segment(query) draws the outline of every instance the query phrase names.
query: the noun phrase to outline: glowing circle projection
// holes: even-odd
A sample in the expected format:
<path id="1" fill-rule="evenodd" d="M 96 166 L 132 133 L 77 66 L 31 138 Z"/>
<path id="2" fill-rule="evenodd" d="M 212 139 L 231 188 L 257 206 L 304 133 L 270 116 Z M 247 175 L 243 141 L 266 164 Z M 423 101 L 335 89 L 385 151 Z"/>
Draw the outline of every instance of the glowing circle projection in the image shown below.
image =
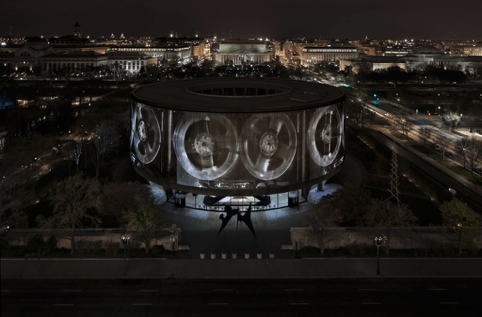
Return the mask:
<path id="1" fill-rule="evenodd" d="M 311 157 L 316 164 L 320 166 L 329 166 L 337 158 L 343 138 L 343 123 L 339 111 L 334 105 L 317 109 L 309 124 L 308 133 L 308 139 L 309 149 Z"/>
<path id="2" fill-rule="evenodd" d="M 145 164 L 151 163 L 157 155 L 160 148 L 161 136 L 159 123 L 154 112 L 153 108 L 147 106 L 139 103 L 137 103 L 134 107 L 132 115 L 131 125 L 131 146 L 134 150 L 138 159 Z"/>
<path id="3" fill-rule="evenodd" d="M 192 176 L 201 180 L 214 180 L 224 175 L 231 169 L 238 158 L 237 137 L 234 127 L 230 121 L 224 116 L 219 114 L 197 113 L 186 114 L 177 125 L 174 131 L 173 143 L 176 155 L 182 167 Z"/>
<path id="4" fill-rule="evenodd" d="M 291 165 L 296 153 L 297 140 L 295 127 L 286 114 L 280 113 L 268 114 L 256 114 L 249 118 L 242 128 L 241 137 L 241 158 L 248 172 L 255 177 L 262 180 L 272 180 L 277 178 L 284 174 Z"/>

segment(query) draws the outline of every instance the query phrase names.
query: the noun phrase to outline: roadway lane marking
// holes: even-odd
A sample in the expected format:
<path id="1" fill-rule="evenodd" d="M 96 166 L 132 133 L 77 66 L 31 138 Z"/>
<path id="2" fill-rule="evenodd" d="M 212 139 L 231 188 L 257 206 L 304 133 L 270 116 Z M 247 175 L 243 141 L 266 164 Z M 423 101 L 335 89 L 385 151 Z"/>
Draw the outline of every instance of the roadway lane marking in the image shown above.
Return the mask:
<path id="1" fill-rule="evenodd" d="M 150 293 L 159 292 L 159 290 L 153 289 L 151 290 L 140 290 L 140 292 Z"/>
<path id="2" fill-rule="evenodd" d="M 54 304 L 51 306 L 58 307 L 64 307 L 73 306 L 73 304 Z"/>
<path id="3" fill-rule="evenodd" d="M 215 292 L 231 292 L 234 290 L 232 289 L 214 289 Z"/>
<path id="4" fill-rule="evenodd" d="M 457 305 L 460 303 L 458 302 L 440 302 L 440 304 L 445 305 Z"/>
<path id="5" fill-rule="evenodd" d="M 377 289 L 359 289 L 359 291 L 377 291 Z"/>
<path id="6" fill-rule="evenodd" d="M 286 292 L 301 292 L 305 291 L 305 289 L 285 289 Z"/>
<path id="7" fill-rule="evenodd" d="M 134 303 L 131 305 L 136 306 L 149 306 L 154 304 L 151 303 Z"/>
<path id="8" fill-rule="evenodd" d="M 62 292 L 72 293 L 77 292 L 81 292 L 81 290 L 62 290 Z"/>
<path id="9" fill-rule="evenodd" d="M 310 303 L 288 303 L 291 305 L 310 305 Z"/>
<path id="10" fill-rule="evenodd" d="M 207 305 L 228 305 L 228 303 L 207 303 Z"/>
<path id="11" fill-rule="evenodd" d="M 365 305 L 379 305 L 382 303 L 378 302 L 373 302 L 363 303 L 363 302 L 360 304 Z"/>
<path id="12" fill-rule="evenodd" d="M 448 289 L 440 288 L 432 288 L 427 290 L 431 291 L 445 291 Z"/>

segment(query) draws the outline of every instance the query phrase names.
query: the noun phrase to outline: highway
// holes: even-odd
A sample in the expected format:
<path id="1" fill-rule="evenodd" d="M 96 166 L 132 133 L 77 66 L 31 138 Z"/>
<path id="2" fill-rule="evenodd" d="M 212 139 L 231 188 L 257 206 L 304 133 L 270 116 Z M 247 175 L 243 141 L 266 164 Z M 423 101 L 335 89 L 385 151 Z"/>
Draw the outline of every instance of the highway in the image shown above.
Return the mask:
<path id="1" fill-rule="evenodd" d="M 100 316 L 104 317 L 115 316 L 249 316 L 340 316 L 438 316 L 482 316 L 482 305 L 480 291 L 482 284 L 482 279 L 377 279 L 267 280 L 258 279 L 248 280 L 177 280 L 173 279 L 115 280 L 110 279 L 66 280 L 51 279 L 47 280 L 2 280 L 2 316 L 8 317 L 21 316 L 30 317 L 53 316 Z"/>
<path id="2" fill-rule="evenodd" d="M 432 143 L 439 144 L 442 148 L 443 146 L 439 140 L 442 138 L 448 140 L 446 146 L 443 151 L 451 153 L 452 157 L 449 158 L 463 167 L 464 161 L 463 155 L 459 154 L 456 145 L 457 142 L 463 137 L 447 130 L 443 123 L 441 118 L 433 116 L 412 114 L 408 114 L 406 109 L 401 105 L 381 98 L 377 107 L 370 103 L 364 103 L 367 108 L 381 117 L 389 121 L 393 121 L 402 116 L 407 120 L 410 120 L 415 126 L 408 131 L 413 139 L 414 135 L 421 142 L 423 142 L 423 137 L 420 131 L 423 127 L 429 127 L 432 131 L 430 137 Z M 446 155 L 444 159 L 448 159 Z"/>

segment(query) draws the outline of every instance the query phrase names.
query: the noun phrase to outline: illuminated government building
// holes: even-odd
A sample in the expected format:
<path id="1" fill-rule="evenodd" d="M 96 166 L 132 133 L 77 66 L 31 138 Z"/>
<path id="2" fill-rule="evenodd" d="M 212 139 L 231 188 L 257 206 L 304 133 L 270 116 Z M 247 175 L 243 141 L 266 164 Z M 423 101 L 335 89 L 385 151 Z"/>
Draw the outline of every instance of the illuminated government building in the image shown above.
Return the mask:
<path id="1" fill-rule="evenodd" d="M 132 93 L 130 149 L 132 161 L 136 172 L 166 193 L 169 200 L 179 206 L 209 210 L 222 210 L 227 205 L 240 207 L 253 205 L 254 210 L 265 210 L 297 205 L 306 200 L 311 190 L 337 174 L 342 167 L 345 154 L 344 131 L 344 93 L 334 87 L 305 82 L 279 79 L 229 79 L 211 78 L 160 83 L 139 88 Z"/>
<path id="2" fill-rule="evenodd" d="M 270 43 L 258 41 L 227 41 L 213 44 L 212 49 L 213 60 L 216 65 L 223 65 L 227 64 L 240 65 L 244 63 L 259 64 L 272 61 L 274 57 L 274 49 Z"/>
<path id="3" fill-rule="evenodd" d="M 304 47 L 301 53 L 301 61 L 303 65 L 310 65 L 322 62 L 337 62 L 344 59 L 358 59 L 360 54 L 360 50 L 355 47 Z"/>

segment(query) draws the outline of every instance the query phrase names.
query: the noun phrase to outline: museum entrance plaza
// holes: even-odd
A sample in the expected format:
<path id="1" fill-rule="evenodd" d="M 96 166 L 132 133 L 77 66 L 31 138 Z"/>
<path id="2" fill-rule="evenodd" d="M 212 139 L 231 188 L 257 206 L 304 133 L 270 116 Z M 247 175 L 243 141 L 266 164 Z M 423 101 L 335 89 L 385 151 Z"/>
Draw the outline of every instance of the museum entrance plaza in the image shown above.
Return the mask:
<path id="1" fill-rule="evenodd" d="M 240 256 L 249 251 L 252 258 L 258 252 L 262 252 L 264 257 L 268 257 L 268 253 L 274 253 L 276 258 L 293 257 L 292 251 L 288 249 L 282 249 L 282 245 L 291 245 L 291 227 L 307 227 L 311 210 L 317 206 L 309 202 L 300 195 L 299 205 L 292 207 L 287 206 L 285 201 L 281 204 L 287 207 L 266 210 L 260 209 L 252 209 L 251 218 L 256 238 L 244 222 L 237 222 L 237 217 L 233 216 L 222 232 L 218 235 L 222 222 L 220 218 L 221 214 L 226 214 L 221 207 L 210 210 L 189 208 L 188 203 L 183 207 L 176 207 L 175 202 L 166 202 L 158 207 L 163 214 L 168 225 L 174 224 L 182 230 L 179 244 L 189 246 L 189 251 L 178 251 L 175 257 L 186 258 L 199 258 L 201 252 L 205 252 L 206 257 L 212 252 L 216 252 L 219 259 L 221 252 L 236 252 Z M 342 169 L 332 181 L 325 185 L 323 191 L 311 191 L 308 197 L 310 201 L 321 199 L 324 195 L 333 194 L 340 184 L 352 183 L 357 186 L 361 186 L 364 172 L 360 162 L 349 153 Z M 233 209 L 240 209 L 242 213 L 246 210 L 246 206 L 232 206 Z"/>
<path id="2" fill-rule="evenodd" d="M 160 206 L 168 223 L 174 224 L 182 230 L 179 244 L 189 246 L 189 251 L 178 251 L 175 257 L 186 258 L 199 258 L 201 252 L 205 252 L 207 258 L 211 252 L 216 252 L 219 259 L 221 252 L 237 252 L 239 257 L 248 251 L 253 258 L 258 252 L 262 252 L 264 257 L 268 257 L 268 253 L 274 253 L 276 257 L 292 257 L 292 253 L 288 250 L 282 250 L 282 245 L 290 245 L 290 228 L 306 226 L 306 218 L 310 209 L 314 206 L 307 202 L 293 208 L 289 207 L 251 213 L 251 219 L 256 236 L 256 238 L 244 222 L 237 222 L 237 216 L 232 217 L 222 232 L 218 235 L 222 222 L 219 215 L 226 213 L 192 209 L 185 207 L 180 208 L 171 203 L 167 202 Z"/>

